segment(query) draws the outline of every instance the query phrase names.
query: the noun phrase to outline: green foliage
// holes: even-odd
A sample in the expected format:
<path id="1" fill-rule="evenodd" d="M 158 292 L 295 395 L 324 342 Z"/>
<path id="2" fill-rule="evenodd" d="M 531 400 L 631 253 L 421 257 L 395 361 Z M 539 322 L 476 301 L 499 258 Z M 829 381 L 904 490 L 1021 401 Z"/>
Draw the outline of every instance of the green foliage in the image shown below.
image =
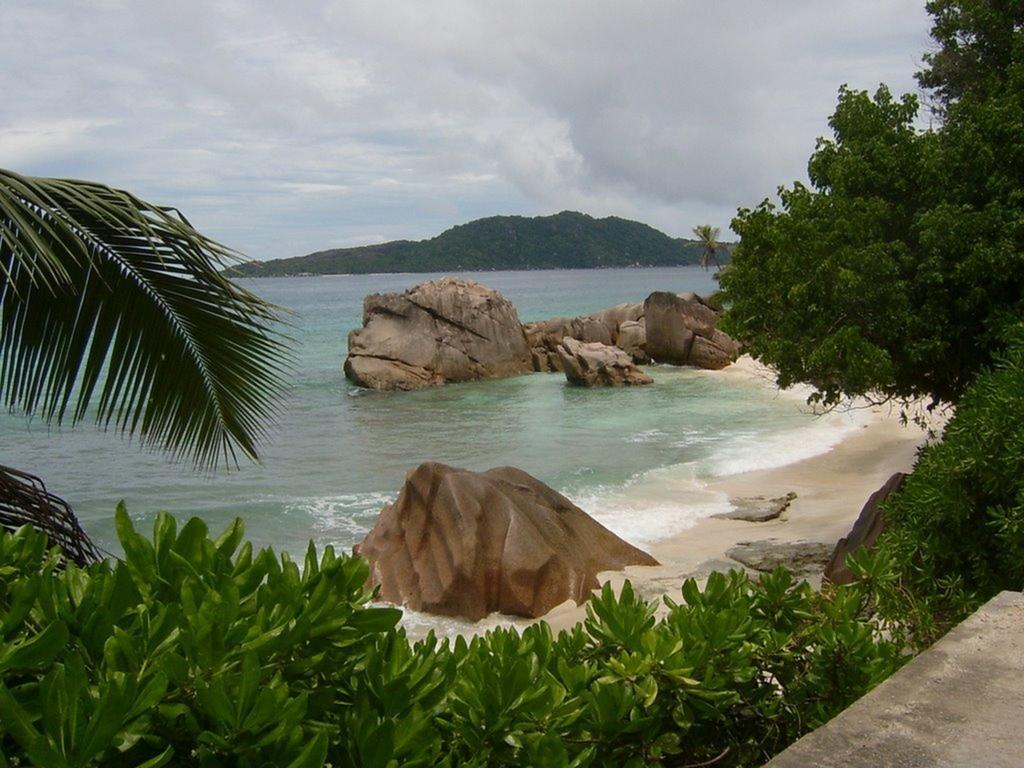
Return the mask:
<path id="1" fill-rule="evenodd" d="M 1024 590 L 1024 329 L 994 370 L 983 374 L 966 394 L 944 432 L 942 441 L 925 448 L 901 492 L 885 505 L 887 529 L 873 555 L 860 554 L 854 562 L 855 570 L 871 593 L 878 611 L 918 646 L 926 646 L 1000 590 Z"/>
<path id="2" fill-rule="evenodd" d="M 1013 60 L 1015 45 L 1021 45 L 1020 34 L 1024 27 L 1024 6 L 1017 0 L 930 0 L 926 6 L 933 19 L 932 36 L 938 47 L 924 55 L 926 68 L 916 76 L 924 89 L 934 90 L 941 111 L 951 103 L 965 97 L 982 97 L 1000 87 Z"/>
<path id="3" fill-rule="evenodd" d="M 380 767 L 441 765 L 620 766 L 678 765 L 715 759 L 722 766 L 757 765 L 808 729 L 826 720 L 891 672 L 900 661 L 896 647 L 858 618 L 862 595 L 854 588 L 822 596 L 781 570 L 755 583 L 739 573 L 712 575 L 704 591 L 688 580 L 678 603 L 668 599 L 660 614 L 627 583 L 618 596 L 608 587 L 590 603 L 586 623 L 556 637 L 545 624 L 441 643 L 433 637 L 412 645 L 397 627 L 398 610 L 370 605 L 365 561 L 310 549 L 302 564 L 243 543 L 241 522 L 214 540 L 197 518 L 179 528 L 171 516 L 159 515 L 151 538 L 136 533 L 122 507 L 116 515 L 125 561 L 64 568 L 41 534 L 28 528 L 0 535 L 0 763 L 66 768 L 97 766 L 161 766 L 234 767 L 351 765 Z"/>
<path id="4" fill-rule="evenodd" d="M 139 436 L 143 444 L 169 448 L 207 467 L 240 453 L 255 459 L 262 434 L 261 420 L 273 412 L 285 362 L 285 346 L 275 330 L 279 312 L 272 305 L 231 283 L 219 270 L 238 259 L 232 252 L 196 231 L 177 211 L 150 204 L 123 191 L 86 181 L 29 177 L 0 169 L 0 398 L 5 406 L 57 423 L 76 423 L 91 415 L 100 426 Z"/>
<path id="5" fill-rule="evenodd" d="M 781 189 L 779 206 L 767 200 L 754 209 L 741 209 L 732 226 L 742 240 L 720 281 L 730 305 L 725 328 L 748 345 L 747 350 L 778 368 L 780 384 L 805 381 L 817 387 L 820 399 L 830 405 L 847 396 L 873 393 L 896 399 L 923 397 L 954 404 L 974 379 L 1006 347 L 1006 331 L 1024 312 L 1024 33 L 1019 3 L 943 0 L 931 3 L 940 49 L 928 59 L 932 66 L 921 78 L 947 100 L 942 126 L 925 132 L 916 130 L 917 101 L 909 95 L 897 100 L 882 86 L 872 99 L 865 92 L 842 89 L 832 121 L 833 139 L 821 139 L 809 162 L 810 188 L 799 184 Z M 953 62 L 975 60 L 974 70 Z M 961 74 L 975 84 L 954 80 Z"/>
<path id="6" fill-rule="evenodd" d="M 485 218 L 454 227 L 431 239 L 420 241 L 397 241 L 368 246 L 323 251 L 300 257 L 242 264 L 229 270 L 231 275 L 251 277 L 310 274 L 348 274 L 390 272 L 434 272 L 460 270 L 494 270 L 580 268 L 693 265 L 701 262 L 703 246 L 698 242 L 674 239 L 647 225 L 615 217 L 597 219 L 581 213 L 565 211 L 556 215 L 541 217 L 500 216 Z"/>
<path id="7" fill-rule="evenodd" d="M 886 505 L 886 530 L 874 554 L 859 553 L 852 562 L 875 612 L 894 638 L 922 648 L 1000 589 L 1024 589 L 1024 432 L 1024 336 L 1020 324 L 1024 313 L 1024 5 L 1007 0 L 931 0 L 935 45 L 918 80 L 932 92 L 942 122 L 936 129 L 918 130 L 916 98 L 895 99 L 884 86 L 873 96 L 843 88 L 832 121 L 833 139 L 820 139 L 809 163 L 810 188 L 800 184 L 780 190 L 780 201 L 740 211 L 732 227 L 743 239 L 720 279 L 727 309 L 724 326 L 754 355 L 776 367 L 781 385 L 807 381 L 818 390 L 813 399 L 831 405 L 848 396 L 868 394 L 897 399 L 925 396 L 958 406 L 941 442 L 924 449 L 904 489 Z"/>

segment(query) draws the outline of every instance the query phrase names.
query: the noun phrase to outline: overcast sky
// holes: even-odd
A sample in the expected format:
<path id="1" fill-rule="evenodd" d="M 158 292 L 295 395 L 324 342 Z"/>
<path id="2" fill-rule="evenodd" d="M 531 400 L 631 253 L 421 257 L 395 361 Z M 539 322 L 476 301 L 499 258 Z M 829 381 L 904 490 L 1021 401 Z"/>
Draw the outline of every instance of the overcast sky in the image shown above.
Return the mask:
<path id="1" fill-rule="evenodd" d="M 199 228 L 255 258 L 277 258 L 332 247 L 434 235 L 451 225 L 494 214 L 542 215 L 566 209 L 638 219 L 679 237 L 703 221 L 726 228 L 737 207 L 754 205 L 781 185 L 804 177 L 807 159 L 834 106 L 839 85 L 873 89 L 882 81 L 898 92 L 917 90 L 912 77 L 929 39 L 923 0 L 731 0 L 528 2 L 410 0 L 406 2 L 115 0 L 1 0 L 0 5 L 0 166 L 30 174 L 83 177 L 124 187 L 154 202 L 177 205 Z"/>

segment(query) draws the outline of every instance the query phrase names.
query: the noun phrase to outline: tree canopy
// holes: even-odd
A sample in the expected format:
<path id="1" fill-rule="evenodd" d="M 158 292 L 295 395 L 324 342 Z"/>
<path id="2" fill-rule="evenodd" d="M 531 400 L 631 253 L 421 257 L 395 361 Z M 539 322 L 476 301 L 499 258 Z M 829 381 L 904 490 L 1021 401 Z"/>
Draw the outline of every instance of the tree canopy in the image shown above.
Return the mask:
<path id="1" fill-rule="evenodd" d="M 720 281 L 729 306 L 727 330 L 746 343 L 751 353 L 777 368 L 780 385 L 804 381 L 818 388 L 817 400 L 832 405 L 845 397 L 873 393 L 885 398 L 904 399 L 925 396 L 936 402 L 956 403 L 976 376 L 1006 348 L 1008 330 L 1024 313 L 1024 37 L 1017 3 L 931 2 L 940 50 L 928 56 L 922 78 L 946 103 L 943 123 L 933 130 L 918 129 L 918 100 L 912 95 L 895 98 L 884 85 L 874 94 L 842 87 L 829 139 L 820 139 L 808 165 L 810 184 L 779 189 L 779 200 L 740 210 L 732 226 L 742 239 Z M 967 36 L 949 28 L 952 19 L 989 19 L 1006 5 L 998 30 Z M 962 66 L 944 74 L 945 62 L 964 55 L 967 38 L 978 66 L 970 87 L 958 79 Z M 988 40 L 1007 37 L 1012 41 L 1007 57 L 988 55 Z"/>

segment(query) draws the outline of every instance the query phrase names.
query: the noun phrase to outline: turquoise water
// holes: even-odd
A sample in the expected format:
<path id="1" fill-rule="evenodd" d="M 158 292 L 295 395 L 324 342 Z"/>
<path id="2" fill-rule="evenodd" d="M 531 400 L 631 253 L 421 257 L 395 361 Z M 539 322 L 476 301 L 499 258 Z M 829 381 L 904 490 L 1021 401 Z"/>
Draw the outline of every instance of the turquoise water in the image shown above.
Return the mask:
<path id="1" fill-rule="evenodd" d="M 632 541 L 646 542 L 684 527 L 719 503 L 700 492 L 701 482 L 713 476 L 789 461 L 827 448 L 848 425 L 813 418 L 797 397 L 783 396 L 751 377 L 653 366 L 654 386 L 633 389 L 585 390 L 567 387 L 561 374 L 539 374 L 409 393 L 371 393 L 351 386 L 341 374 L 348 332 L 360 324 L 362 300 L 367 293 L 405 289 L 432 276 L 406 274 L 246 280 L 247 287 L 294 312 L 292 335 L 298 344 L 295 377 L 261 464 L 206 476 L 83 424 L 74 430 L 52 430 L 14 415 L 0 416 L 0 462 L 44 477 L 50 490 L 68 499 L 98 543 L 114 551 L 112 512 L 119 499 L 144 524 L 163 509 L 181 516 L 200 514 L 217 530 L 237 515 L 245 519 L 251 539 L 296 552 L 310 539 L 347 548 L 362 538 L 382 505 L 394 497 L 407 471 L 423 461 L 435 460 L 479 470 L 506 464 L 517 465 L 571 496 L 587 510 Z M 468 277 L 501 291 L 517 305 L 523 321 L 595 311 L 625 301 L 640 301 L 652 290 L 709 292 L 715 288 L 710 275 L 696 268 L 464 273 Z"/>

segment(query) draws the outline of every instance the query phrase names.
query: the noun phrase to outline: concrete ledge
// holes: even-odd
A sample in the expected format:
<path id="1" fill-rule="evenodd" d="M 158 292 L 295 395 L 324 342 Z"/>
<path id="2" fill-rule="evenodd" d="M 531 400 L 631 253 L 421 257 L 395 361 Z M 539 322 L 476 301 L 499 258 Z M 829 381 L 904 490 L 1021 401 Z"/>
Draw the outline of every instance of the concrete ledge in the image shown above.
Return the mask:
<path id="1" fill-rule="evenodd" d="M 978 766 L 989 768 L 1019 768 L 1024 765 L 1024 594 L 1004 591 L 891 677 L 825 725 L 802 738 L 771 760 L 764 768 L 842 767 L 847 768 L 918 768 Z"/>

